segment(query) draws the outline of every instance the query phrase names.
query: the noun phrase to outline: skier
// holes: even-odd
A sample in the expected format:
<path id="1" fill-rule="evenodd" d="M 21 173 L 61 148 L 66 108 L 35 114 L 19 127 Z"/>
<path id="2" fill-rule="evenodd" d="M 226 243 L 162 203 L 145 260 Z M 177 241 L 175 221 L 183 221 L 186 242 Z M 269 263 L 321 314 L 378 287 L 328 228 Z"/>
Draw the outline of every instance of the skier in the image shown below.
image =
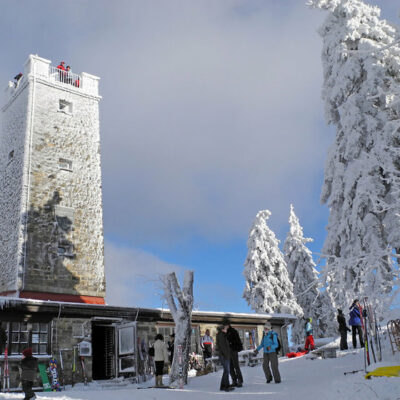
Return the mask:
<path id="1" fill-rule="evenodd" d="M 364 346 L 364 343 L 361 320 L 362 313 L 362 309 L 358 299 L 355 299 L 353 303 L 350 307 L 350 311 L 349 316 L 350 314 L 349 324 L 352 328 L 352 337 L 353 347 L 356 348 L 357 346 L 357 341 L 356 336 L 358 331 L 358 334 L 361 348 L 365 347 Z"/>
<path id="2" fill-rule="evenodd" d="M 278 341 L 278 337 L 277 333 L 273 331 L 272 327 L 269 321 L 267 321 L 264 326 L 263 337 L 260 344 L 254 352 L 255 357 L 259 351 L 262 347 L 264 351 L 263 358 L 263 368 L 267 383 L 270 383 L 272 380 L 272 376 L 273 375 L 275 383 L 281 383 L 281 377 L 279 372 L 278 361 L 278 357 L 276 351 L 279 345 Z M 269 365 L 271 363 L 272 371 L 272 375 Z"/>
<path id="3" fill-rule="evenodd" d="M 312 326 L 312 318 L 306 318 L 305 329 L 305 334 L 306 338 L 305 345 L 305 351 L 308 352 L 311 350 L 311 351 L 315 349 Z"/>
<path id="4" fill-rule="evenodd" d="M 160 387 L 164 386 L 162 380 L 164 365 L 168 363 L 168 356 L 167 347 L 164 341 L 164 338 L 162 334 L 157 334 L 155 338 L 154 349 L 154 357 L 156 372 L 155 370 L 155 375 L 156 387 Z"/>
<path id="5" fill-rule="evenodd" d="M 213 339 L 210 335 L 210 330 L 206 328 L 205 335 L 201 337 L 201 347 L 203 351 L 203 356 L 204 360 L 205 360 L 212 357 L 212 352 L 214 344 Z"/>
<path id="6" fill-rule="evenodd" d="M 22 351 L 23 358 L 21 361 L 21 377 L 22 389 L 25 394 L 24 400 L 31 400 L 36 398 L 35 394 L 32 389 L 34 381 L 36 378 L 37 370 L 38 366 L 38 362 L 37 358 L 32 356 L 32 348 L 27 348 Z"/>
<path id="7" fill-rule="evenodd" d="M 220 385 L 220 390 L 228 392 L 235 389 L 229 384 L 230 362 L 230 348 L 229 343 L 227 337 L 227 332 L 230 325 L 226 324 L 221 327 L 218 327 L 218 331 L 216 339 L 217 347 L 219 353 L 219 357 L 221 364 L 223 368 L 223 372 Z"/>
<path id="8" fill-rule="evenodd" d="M 337 321 L 339 324 L 339 331 L 341 336 L 340 345 L 340 350 L 346 350 L 348 349 L 347 338 L 347 332 L 348 332 L 352 331 L 347 327 L 345 318 L 341 309 L 338 309 Z"/>
<path id="9" fill-rule="evenodd" d="M 242 374 L 240 369 L 238 353 L 243 350 L 243 346 L 238 332 L 236 329 L 231 326 L 230 321 L 226 318 L 225 322 L 229 327 L 227 331 L 227 337 L 230 348 L 230 356 L 231 354 L 230 363 L 230 373 L 232 380 L 232 386 L 243 387 L 243 379 Z"/>

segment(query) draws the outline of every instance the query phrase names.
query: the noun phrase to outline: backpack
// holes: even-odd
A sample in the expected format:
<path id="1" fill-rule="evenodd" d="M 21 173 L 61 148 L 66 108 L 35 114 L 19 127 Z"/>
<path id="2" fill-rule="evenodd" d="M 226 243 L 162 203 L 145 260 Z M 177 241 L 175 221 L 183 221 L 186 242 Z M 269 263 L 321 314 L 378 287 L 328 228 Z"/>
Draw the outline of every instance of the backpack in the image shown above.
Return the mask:
<path id="1" fill-rule="evenodd" d="M 155 350 L 153 346 L 151 346 L 148 351 L 148 355 L 152 357 L 154 357 L 155 353 Z"/>
<path id="2" fill-rule="evenodd" d="M 271 339 L 273 338 L 273 335 L 276 335 L 277 340 L 278 344 L 278 346 L 275 351 L 277 352 L 275 353 L 279 353 L 281 349 L 281 344 L 280 340 L 278 336 L 275 332 L 271 332 L 270 340 Z"/>

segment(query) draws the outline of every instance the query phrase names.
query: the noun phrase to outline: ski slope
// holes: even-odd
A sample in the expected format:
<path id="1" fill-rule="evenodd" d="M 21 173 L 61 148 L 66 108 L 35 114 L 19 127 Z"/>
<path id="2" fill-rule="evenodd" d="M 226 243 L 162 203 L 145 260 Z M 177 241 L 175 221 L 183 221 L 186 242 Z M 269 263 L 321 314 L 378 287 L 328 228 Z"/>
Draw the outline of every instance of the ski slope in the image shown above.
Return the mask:
<path id="1" fill-rule="evenodd" d="M 276 400 L 308 400 L 312 399 L 331 400 L 370 400 L 400 400 L 400 378 L 374 378 L 366 380 L 362 372 L 344 376 L 344 372 L 363 369 L 364 365 L 363 352 L 359 349 L 355 351 L 340 352 L 338 358 L 330 359 L 318 359 L 312 360 L 306 356 L 295 359 L 280 358 L 280 370 L 283 382 L 279 384 L 272 383 L 266 384 L 261 365 L 254 367 L 243 367 L 244 386 L 229 393 L 219 391 L 219 385 L 222 371 L 203 376 L 190 378 L 189 383 L 183 390 L 171 390 L 153 389 L 137 390 L 137 385 L 122 383 L 126 386 L 105 388 L 98 382 L 93 382 L 88 386 L 78 385 L 63 392 L 37 393 L 37 400 L 43 400 L 53 398 L 61 400 L 150 400 L 159 399 L 171 400 L 175 399 L 206 400 L 228 399 L 253 400 L 269 398 Z M 384 365 L 400 365 L 400 353 L 387 362 L 375 365 L 371 370 Z M 0 393 L 0 399 L 23 399 L 22 393 L 8 394 Z"/>

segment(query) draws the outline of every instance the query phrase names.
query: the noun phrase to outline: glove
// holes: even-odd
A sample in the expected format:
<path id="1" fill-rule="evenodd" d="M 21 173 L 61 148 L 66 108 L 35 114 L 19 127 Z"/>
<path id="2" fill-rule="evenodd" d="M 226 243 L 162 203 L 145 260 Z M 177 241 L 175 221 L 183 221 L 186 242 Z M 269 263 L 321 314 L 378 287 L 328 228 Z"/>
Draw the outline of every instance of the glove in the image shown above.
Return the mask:
<path id="1" fill-rule="evenodd" d="M 347 328 L 347 331 L 350 332 L 351 332 L 351 329 Z"/>

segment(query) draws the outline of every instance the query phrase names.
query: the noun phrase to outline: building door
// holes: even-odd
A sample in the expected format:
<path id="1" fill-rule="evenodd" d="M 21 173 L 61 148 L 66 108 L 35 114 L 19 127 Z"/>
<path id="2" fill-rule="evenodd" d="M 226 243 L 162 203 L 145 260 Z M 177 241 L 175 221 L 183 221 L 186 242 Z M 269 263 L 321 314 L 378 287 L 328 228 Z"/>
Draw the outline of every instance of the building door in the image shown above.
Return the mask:
<path id="1" fill-rule="evenodd" d="M 137 368 L 137 329 L 136 322 L 122 322 L 116 324 L 116 339 L 117 347 L 116 351 L 117 355 L 117 363 L 116 367 L 117 371 L 117 376 L 136 376 Z"/>
<path id="2" fill-rule="evenodd" d="M 116 375 L 115 363 L 116 365 L 115 348 L 115 327 L 111 324 L 92 323 L 92 354 L 93 358 L 92 375 L 94 380 L 101 380 L 114 378 Z"/>

